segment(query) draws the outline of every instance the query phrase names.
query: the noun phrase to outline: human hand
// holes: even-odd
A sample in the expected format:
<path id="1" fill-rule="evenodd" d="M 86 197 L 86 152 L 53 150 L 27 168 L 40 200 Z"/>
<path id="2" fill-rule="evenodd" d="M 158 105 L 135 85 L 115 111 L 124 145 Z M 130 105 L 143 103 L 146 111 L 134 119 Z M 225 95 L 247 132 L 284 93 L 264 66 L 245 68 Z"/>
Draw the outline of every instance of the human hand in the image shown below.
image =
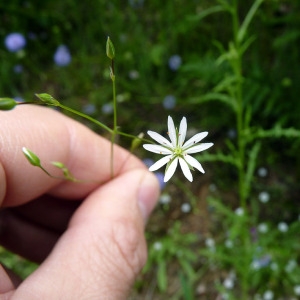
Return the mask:
<path id="1" fill-rule="evenodd" d="M 144 224 L 155 205 L 159 193 L 158 182 L 139 160 L 120 147 L 115 146 L 114 155 L 114 178 L 110 180 L 110 143 L 80 124 L 48 108 L 25 105 L 8 112 L 0 112 L 0 244 L 14 252 L 41 264 L 38 269 L 22 282 L 18 284 L 0 264 L 0 299 L 65 299 L 125 299 L 136 277 L 146 260 L 146 245 L 144 235 Z M 23 146 L 35 152 L 41 159 L 44 165 L 50 161 L 60 161 L 67 165 L 76 178 L 97 180 L 102 183 L 76 183 L 51 178 L 27 162 L 21 150 Z M 60 172 L 53 167 L 51 173 Z"/>

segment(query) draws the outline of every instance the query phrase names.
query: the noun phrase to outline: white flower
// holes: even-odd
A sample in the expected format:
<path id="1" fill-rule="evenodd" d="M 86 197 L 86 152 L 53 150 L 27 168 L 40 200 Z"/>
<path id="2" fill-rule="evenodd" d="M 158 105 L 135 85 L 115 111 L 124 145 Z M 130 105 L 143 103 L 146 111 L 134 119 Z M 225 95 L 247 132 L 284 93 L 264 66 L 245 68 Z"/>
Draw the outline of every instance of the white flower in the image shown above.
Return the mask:
<path id="1" fill-rule="evenodd" d="M 274 294 L 273 291 L 269 290 L 267 290 L 263 295 L 263 299 L 266 300 L 272 300 L 274 298 Z"/>
<path id="2" fill-rule="evenodd" d="M 168 120 L 168 134 L 171 142 L 158 133 L 151 131 L 146 132 L 155 140 L 161 145 L 145 144 L 142 146 L 148 151 L 164 155 L 166 155 L 155 163 L 148 169 L 151 171 L 155 171 L 167 164 L 164 178 L 164 182 L 166 182 L 173 176 L 179 161 L 184 176 L 191 182 L 193 181 L 193 177 L 191 171 L 194 168 L 198 169 L 200 172 L 205 173 L 204 169 L 198 161 L 188 154 L 192 154 L 203 151 L 211 147 L 214 143 L 198 143 L 207 136 L 208 132 L 204 132 L 198 133 L 184 143 L 187 130 L 187 122 L 185 117 L 183 117 L 180 124 L 179 131 L 175 128 L 173 120 L 169 115 Z"/>
<path id="3" fill-rule="evenodd" d="M 300 296 L 300 285 L 296 285 L 295 287 L 294 285 L 294 293 L 298 296 Z"/>

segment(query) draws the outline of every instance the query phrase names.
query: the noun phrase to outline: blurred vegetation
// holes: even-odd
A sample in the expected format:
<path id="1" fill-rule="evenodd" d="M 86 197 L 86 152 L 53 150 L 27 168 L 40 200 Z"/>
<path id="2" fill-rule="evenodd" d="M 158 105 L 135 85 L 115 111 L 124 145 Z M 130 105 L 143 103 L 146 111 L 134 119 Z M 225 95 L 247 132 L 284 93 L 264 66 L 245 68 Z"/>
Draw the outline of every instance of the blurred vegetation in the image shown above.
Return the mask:
<path id="1" fill-rule="evenodd" d="M 198 176 L 193 185 L 186 184 L 180 175 L 164 189 L 164 193 L 171 195 L 172 202 L 159 205 L 148 227 L 148 238 L 150 246 L 150 256 L 145 272 L 137 282 L 134 300 L 151 293 L 155 299 L 214 299 L 219 292 L 226 299 L 235 299 L 236 294 L 222 286 L 223 279 L 232 271 L 232 266 L 247 264 L 254 256 L 261 257 L 270 255 L 281 260 L 275 272 L 263 268 L 255 273 L 252 269 L 245 275 L 249 280 L 251 298 L 264 299 L 264 293 L 271 289 L 278 297 L 291 297 L 299 276 L 284 271 L 289 258 L 296 262 L 295 270 L 299 271 L 299 245 L 296 241 L 299 215 L 299 144 L 298 131 L 281 133 L 282 128 L 300 129 L 300 82 L 300 2 L 291 0 L 265 0 L 258 9 L 247 30 L 247 35 L 252 42 L 243 56 L 242 66 L 243 88 L 243 106 L 246 111 L 251 111 L 251 127 L 262 140 L 261 153 L 248 156 L 253 168 L 247 205 L 243 208 L 249 210 L 244 219 L 236 218 L 235 209 L 239 206 L 238 171 L 232 167 L 233 162 L 227 161 L 234 149 L 230 144 L 238 148 L 238 133 L 235 120 L 235 114 L 224 101 L 216 102 L 212 94 L 225 90 L 224 79 L 230 78 L 232 70 L 228 60 L 220 61 L 219 57 L 233 39 L 232 18 L 223 7 L 238 4 L 238 20 L 241 25 L 255 0 L 179 0 L 169 1 L 119 0 L 63 1 L 12 0 L 7 3 L 0 3 L 1 24 L 0 29 L 0 96 L 5 97 L 16 97 L 29 101 L 33 99 L 35 93 L 49 93 L 64 104 L 92 115 L 109 126 L 114 123 L 110 109 L 112 102 L 111 84 L 109 77 L 109 62 L 105 54 L 105 44 L 108 35 L 112 40 L 116 50 L 115 66 L 119 120 L 122 131 L 136 135 L 149 129 L 164 133 L 166 129 L 166 121 L 169 114 L 178 122 L 186 115 L 190 131 L 209 131 L 209 141 L 216 143 L 212 152 L 223 154 L 212 157 L 204 157 L 206 174 Z M 231 252 L 223 244 L 199 251 L 206 246 L 207 238 L 214 236 L 213 242 L 224 243 L 230 228 L 242 228 L 249 232 L 249 224 L 260 224 L 263 220 L 269 224 L 269 236 L 273 236 L 272 243 L 266 238 L 261 239 L 263 246 L 254 243 L 248 248 L 239 248 L 240 252 Z M 4 44 L 5 37 L 12 32 L 22 33 L 26 40 L 26 46 L 20 51 L 10 53 Z M 54 64 L 54 53 L 59 45 L 64 45 L 70 50 L 71 62 L 65 66 Z M 276 224 L 283 221 L 293 227 L 284 240 L 284 235 L 278 236 Z M 267 204 L 259 203 L 258 194 L 266 190 L 271 199 Z M 184 201 L 192 204 L 192 212 L 185 213 L 181 211 L 181 205 Z M 239 244 L 239 233 L 244 237 L 248 233 L 236 231 L 231 238 Z M 23 265 L 16 260 L 14 268 L 24 275 Z M 244 261 L 232 262 L 236 255 L 246 257 Z M 126 147 L 132 142 L 122 138 L 120 143 Z M 262 177 L 256 172 L 263 167 L 267 173 Z M 163 251 L 155 256 L 157 241 Z M 266 247 L 263 254 L 255 252 L 258 247 Z M 180 239 L 182 233 L 195 234 L 186 238 Z M 291 247 L 296 251 L 291 255 L 285 251 Z M 141 158 L 146 158 L 148 154 L 137 152 Z M 281 283 L 282 276 L 288 278 L 287 283 Z M 281 238 L 281 247 L 273 245 Z M 151 278 L 152 286 L 147 285 L 147 279 Z M 259 129 L 271 130 L 269 134 Z M 194 258 L 193 251 L 199 255 Z M 223 231 L 216 229 L 217 224 Z M 241 288 L 237 283 L 236 290 Z"/>

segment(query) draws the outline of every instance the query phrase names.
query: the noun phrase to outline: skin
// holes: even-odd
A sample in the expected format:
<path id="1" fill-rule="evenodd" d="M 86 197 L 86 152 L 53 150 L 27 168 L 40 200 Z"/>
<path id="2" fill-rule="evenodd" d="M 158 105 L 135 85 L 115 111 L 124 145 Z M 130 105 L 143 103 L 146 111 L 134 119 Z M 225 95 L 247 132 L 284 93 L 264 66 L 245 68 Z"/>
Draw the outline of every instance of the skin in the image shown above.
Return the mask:
<path id="1" fill-rule="evenodd" d="M 10 250 L 33 261 L 40 263 L 38 269 L 22 282 L 7 269 L 0 265 L 0 299 L 20 299 L 24 300 L 47 299 L 125 299 L 137 275 L 145 263 L 147 255 L 144 233 L 145 223 L 156 203 L 159 193 L 159 186 L 155 177 L 147 170 L 142 162 L 122 148 L 116 146 L 114 152 L 114 179 L 110 173 L 110 142 L 90 130 L 79 123 L 51 109 L 28 105 L 24 105 L 7 112 L 0 112 L 0 244 Z M 21 150 L 24 145 L 39 156 L 43 166 L 53 174 L 60 176 L 62 172 L 49 164 L 52 160 L 63 162 L 77 179 L 90 179 L 90 183 L 74 183 L 51 178 L 35 167 L 31 166 L 25 158 Z"/>

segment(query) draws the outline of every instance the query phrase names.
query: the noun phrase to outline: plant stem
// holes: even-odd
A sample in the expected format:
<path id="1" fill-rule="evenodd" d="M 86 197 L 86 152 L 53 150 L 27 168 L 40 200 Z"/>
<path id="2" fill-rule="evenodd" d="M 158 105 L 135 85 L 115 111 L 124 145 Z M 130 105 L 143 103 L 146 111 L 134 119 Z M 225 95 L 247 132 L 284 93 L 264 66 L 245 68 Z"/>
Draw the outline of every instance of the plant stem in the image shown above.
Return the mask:
<path id="1" fill-rule="evenodd" d="M 107 131 L 111 133 L 113 133 L 113 130 L 104 124 L 89 116 L 79 111 L 73 109 L 69 107 L 65 106 L 61 104 L 59 104 L 59 107 L 65 110 L 77 115 L 86 119 L 99 126 Z"/>
<path id="2" fill-rule="evenodd" d="M 116 93 L 115 75 L 114 72 L 114 61 L 112 58 L 111 63 L 111 75 L 112 83 L 113 101 L 113 108 L 114 112 L 113 121 L 113 127 L 111 139 L 111 157 L 110 164 L 111 174 L 111 178 L 115 177 L 114 176 L 113 162 L 114 158 L 114 148 L 115 138 L 118 132 L 117 123 L 117 112 Z"/>
<path id="3" fill-rule="evenodd" d="M 244 134 L 245 130 L 244 116 L 243 93 L 242 59 L 241 42 L 242 42 L 239 38 L 239 30 L 240 26 L 238 18 L 238 0 L 234 0 L 232 8 L 232 18 L 234 41 L 233 50 L 235 55 L 232 61 L 232 66 L 234 74 L 236 78 L 236 83 L 233 90 L 234 96 L 236 100 L 237 107 L 236 114 L 236 120 L 238 143 L 238 157 L 239 161 L 238 168 L 238 184 L 240 201 L 240 205 L 246 214 L 247 213 L 246 200 L 247 196 L 246 193 L 247 189 L 245 185 L 245 145 L 246 143 Z M 242 299 L 247 299 L 248 287 L 248 276 L 247 272 L 243 272 L 243 274 L 240 274 Z M 249 248 L 249 235 L 242 230 L 242 237 L 243 245 L 245 253 L 244 257 L 245 259 L 244 264 L 247 271 L 246 264 L 248 263 L 247 259 L 248 257 L 247 253 Z"/>

